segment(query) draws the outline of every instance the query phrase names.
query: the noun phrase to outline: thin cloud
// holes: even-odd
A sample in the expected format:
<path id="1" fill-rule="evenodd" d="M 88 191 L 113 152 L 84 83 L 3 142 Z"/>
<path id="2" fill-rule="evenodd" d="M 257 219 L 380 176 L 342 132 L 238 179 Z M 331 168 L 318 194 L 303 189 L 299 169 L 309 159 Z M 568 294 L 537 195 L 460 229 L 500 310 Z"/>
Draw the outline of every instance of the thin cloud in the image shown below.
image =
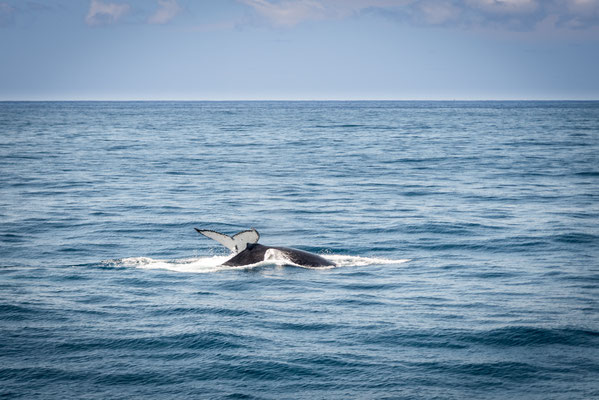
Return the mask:
<path id="1" fill-rule="evenodd" d="M 455 22 L 461 17 L 461 9 L 450 1 L 425 0 L 412 5 L 408 8 L 408 12 L 413 22 L 416 21 L 419 23 L 429 25 L 442 25 Z"/>
<path id="2" fill-rule="evenodd" d="M 478 9 L 491 14 L 524 14 L 532 12 L 539 8 L 538 0 L 464 0 L 464 6 L 473 8 L 474 9 Z"/>
<path id="3" fill-rule="evenodd" d="M 157 11 L 153 15 L 148 18 L 148 23 L 153 24 L 165 24 L 170 21 L 174 18 L 180 13 L 181 9 L 176 0 L 158 0 L 159 7 Z"/>
<path id="4" fill-rule="evenodd" d="M 573 29 L 584 29 L 593 26 L 599 25 L 599 0 L 568 0 L 565 5 L 561 5 L 563 9 L 558 24 Z"/>
<path id="5" fill-rule="evenodd" d="M 272 0 L 239 0 L 237 1 L 248 6 L 259 16 L 272 25 L 282 27 L 291 27 L 299 24 L 305 21 L 309 21 L 331 19 L 340 19 L 361 13 L 365 10 L 376 8 L 392 8 L 411 3 L 415 0 L 284 0 L 276 2 Z"/>
<path id="6" fill-rule="evenodd" d="M 0 2 L 0 27 L 12 25 L 14 23 L 15 13 L 16 9 L 8 4 L 9 3 Z"/>
<path id="7" fill-rule="evenodd" d="M 109 3 L 105 3 L 100 0 L 92 0 L 90 4 L 90 8 L 85 19 L 86 23 L 91 26 L 106 25 L 115 23 L 131 10 L 129 4 Z"/>
<path id="8" fill-rule="evenodd" d="M 290 0 L 274 3 L 264 0 L 239 0 L 243 3 L 251 7 L 259 14 L 276 26 L 290 27 L 307 20 L 316 20 L 325 18 L 325 8 L 320 2 L 313 0 Z"/>
<path id="9" fill-rule="evenodd" d="M 533 31 L 552 22 L 554 28 L 569 29 L 585 29 L 599 26 L 599 0 L 467 0 L 464 4 L 467 11 L 471 11 L 470 20 L 465 20 L 465 22 L 482 26 L 488 25 L 509 30 Z"/>
<path id="10" fill-rule="evenodd" d="M 0 1 L 0 27 L 7 27 L 13 25 L 21 20 L 33 17 L 36 17 L 42 14 L 57 12 L 62 12 L 65 10 L 65 6 L 61 4 L 47 4 L 37 1 L 23 1 L 19 2 L 14 5 L 8 4 L 10 2 Z"/>
<path id="11" fill-rule="evenodd" d="M 416 25 L 457 26 L 463 28 L 484 28 L 508 31 L 533 31 L 539 26 L 553 23 L 555 28 L 570 29 L 585 29 L 599 26 L 599 0 L 284 0 L 280 1 L 268 0 L 237 0 L 247 6 L 258 16 L 272 25 L 280 27 L 292 27 L 307 21 L 344 18 L 365 13 L 376 13 L 388 16 L 402 22 Z"/>

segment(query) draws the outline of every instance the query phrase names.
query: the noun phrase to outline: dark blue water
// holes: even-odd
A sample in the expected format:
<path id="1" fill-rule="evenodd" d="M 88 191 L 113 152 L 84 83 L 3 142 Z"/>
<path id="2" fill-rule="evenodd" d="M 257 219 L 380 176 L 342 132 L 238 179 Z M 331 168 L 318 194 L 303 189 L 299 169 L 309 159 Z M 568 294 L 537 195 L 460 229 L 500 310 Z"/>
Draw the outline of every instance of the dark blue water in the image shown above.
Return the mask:
<path id="1" fill-rule="evenodd" d="M 0 103 L 0 397 L 32 399 L 95 398 L 180 398 L 309 399 L 384 398 L 591 399 L 599 396 L 599 102 L 70 102 L 64 103 Z M 193 226 L 232 233 L 255 226 L 263 244 L 292 246 L 324 255 L 340 264 L 334 269 L 312 269 L 269 263 L 239 268 L 218 267 L 227 255 L 226 249 L 194 232 Z"/>

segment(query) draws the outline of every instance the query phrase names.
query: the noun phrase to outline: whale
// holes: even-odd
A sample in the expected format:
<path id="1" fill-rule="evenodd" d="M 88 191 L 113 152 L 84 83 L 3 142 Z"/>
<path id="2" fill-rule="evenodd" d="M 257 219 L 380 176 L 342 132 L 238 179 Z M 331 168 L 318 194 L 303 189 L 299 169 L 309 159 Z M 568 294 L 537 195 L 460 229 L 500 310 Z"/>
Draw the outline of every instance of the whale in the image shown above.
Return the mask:
<path id="1" fill-rule="evenodd" d="M 335 266 L 335 263 L 321 256 L 305 251 L 289 247 L 271 246 L 266 246 L 258 243 L 260 236 L 258 232 L 254 229 L 242 231 L 231 236 L 211 230 L 207 230 L 194 228 L 200 234 L 216 241 L 231 250 L 233 256 L 220 265 L 227 266 L 241 266 L 255 264 L 264 261 L 281 261 L 304 267 L 326 267 Z"/>

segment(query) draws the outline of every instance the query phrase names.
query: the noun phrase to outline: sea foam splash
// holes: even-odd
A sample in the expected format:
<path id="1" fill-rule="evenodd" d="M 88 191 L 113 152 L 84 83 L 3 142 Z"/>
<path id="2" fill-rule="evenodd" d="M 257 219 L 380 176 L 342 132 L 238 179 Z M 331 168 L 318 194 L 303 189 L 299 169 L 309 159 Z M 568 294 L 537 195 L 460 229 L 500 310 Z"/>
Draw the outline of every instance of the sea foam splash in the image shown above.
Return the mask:
<path id="1" fill-rule="evenodd" d="M 148 257 L 134 257 L 105 261 L 104 265 L 115 267 L 121 267 L 147 269 L 163 269 L 177 272 L 192 273 L 207 273 L 225 270 L 243 269 L 274 265 L 278 266 L 289 265 L 306 268 L 321 269 L 328 269 L 342 267 L 375 265 L 398 264 L 410 261 L 407 259 L 399 259 L 397 260 L 391 259 L 353 256 L 345 255 L 326 255 L 325 258 L 335 263 L 335 266 L 320 267 L 316 268 L 296 265 L 284 260 L 270 260 L 248 265 L 240 266 L 225 266 L 221 265 L 231 256 L 220 256 L 189 258 L 170 260 L 153 259 Z"/>

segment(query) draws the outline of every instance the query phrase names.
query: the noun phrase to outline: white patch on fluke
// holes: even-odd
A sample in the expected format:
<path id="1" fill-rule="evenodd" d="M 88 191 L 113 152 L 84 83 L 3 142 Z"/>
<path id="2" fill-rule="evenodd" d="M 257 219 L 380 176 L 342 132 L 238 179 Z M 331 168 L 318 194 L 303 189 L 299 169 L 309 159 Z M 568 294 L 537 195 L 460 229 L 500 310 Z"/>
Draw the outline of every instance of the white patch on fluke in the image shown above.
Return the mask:
<path id="1" fill-rule="evenodd" d="M 143 269 L 160 269 L 186 273 L 208 273 L 226 270 L 236 270 L 268 265 L 287 265 L 291 263 L 285 258 L 285 253 L 274 249 L 269 249 L 265 254 L 265 261 L 254 264 L 239 266 L 223 266 L 222 264 L 230 258 L 230 256 L 218 256 L 169 260 L 157 260 L 146 257 L 132 257 L 115 260 L 105 261 L 103 264 L 114 267 L 136 268 Z M 409 259 L 403 259 L 395 260 L 389 259 L 339 255 L 328 255 L 323 257 L 335 263 L 337 266 L 317 267 L 303 267 L 313 269 L 329 269 L 343 267 L 375 265 L 398 264 L 407 262 Z"/>

